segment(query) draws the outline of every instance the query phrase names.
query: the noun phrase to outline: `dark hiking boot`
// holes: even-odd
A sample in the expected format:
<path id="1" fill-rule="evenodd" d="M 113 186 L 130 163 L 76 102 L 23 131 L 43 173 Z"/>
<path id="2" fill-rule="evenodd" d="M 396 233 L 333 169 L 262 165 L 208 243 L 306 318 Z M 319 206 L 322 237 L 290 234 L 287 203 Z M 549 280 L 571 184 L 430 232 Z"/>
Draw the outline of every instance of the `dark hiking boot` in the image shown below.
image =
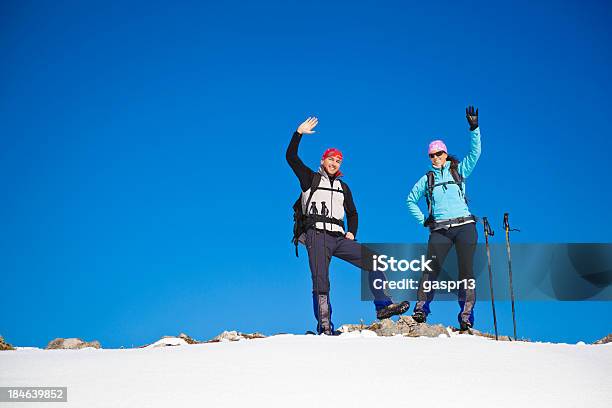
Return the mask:
<path id="1" fill-rule="evenodd" d="M 326 332 L 321 333 L 321 335 L 327 335 L 338 336 L 342 334 L 342 332 L 338 330 L 335 330 L 331 333 L 333 334 L 324 333 Z M 316 335 L 318 334 L 313 331 L 309 331 L 311 330 L 305 332 L 305 335 Z"/>
<path id="2" fill-rule="evenodd" d="M 412 316 L 413 320 L 417 322 L 418 323 L 425 323 L 427 319 L 427 317 L 425 313 L 421 311 L 415 311 Z"/>
<path id="3" fill-rule="evenodd" d="M 330 326 L 326 324 L 322 323 L 323 324 L 320 324 L 318 328 L 319 334 L 329 335 L 329 336 L 333 335 L 334 332 Z"/>
<path id="4" fill-rule="evenodd" d="M 467 331 L 471 333 L 471 330 L 470 330 L 473 326 L 474 321 L 473 314 L 464 316 L 463 308 L 462 311 L 458 314 L 457 319 L 458 317 L 459 326 L 461 331 Z"/>
<path id="5" fill-rule="evenodd" d="M 391 317 L 396 315 L 400 315 L 404 313 L 409 309 L 410 305 L 409 301 L 404 301 L 399 303 L 393 303 L 377 311 L 377 318 L 380 320 L 387 319 Z"/>
<path id="6" fill-rule="evenodd" d="M 316 296 L 317 306 L 318 307 L 317 314 L 318 321 L 317 332 L 320 334 L 333 335 L 334 331 L 334 327 L 331 321 L 331 307 L 330 307 L 328 295 L 324 294 L 320 294 Z"/>
<path id="7" fill-rule="evenodd" d="M 472 325 L 470 322 L 462 321 L 460 323 L 460 330 L 462 331 L 466 331 L 470 332 L 472 327 Z"/>
<path id="8" fill-rule="evenodd" d="M 320 334 L 320 335 L 331 336 L 339 336 L 343 333 L 338 330 L 334 330 L 332 331 L 325 331 L 321 333 Z"/>

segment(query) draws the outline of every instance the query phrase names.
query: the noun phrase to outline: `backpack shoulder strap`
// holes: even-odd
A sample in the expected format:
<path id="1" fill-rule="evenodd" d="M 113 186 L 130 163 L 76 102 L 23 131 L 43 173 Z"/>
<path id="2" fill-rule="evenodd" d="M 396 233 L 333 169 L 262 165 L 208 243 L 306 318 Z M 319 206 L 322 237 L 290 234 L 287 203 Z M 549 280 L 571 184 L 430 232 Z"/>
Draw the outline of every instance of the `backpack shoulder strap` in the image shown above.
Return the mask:
<path id="1" fill-rule="evenodd" d="M 293 205 L 294 215 L 294 226 L 292 242 L 294 243 L 295 249 L 296 257 L 298 257 L 298 247 L 299 237 L 303 231 L 303 227 L 305 220 L 306 214 L 303 213 L 302 208 L 302 193 Z M 310 189 L 310 193 L 305 207 L 307 212 L 314 191 L 318 189 L 320 183 L 321 177 L 320 173 L 317 172 L 313 174 Z"/>
<path id="2" fill-rule="evenodd" d="M 435 182 L 434 177 L 435 179 L 434 171 L 430 171 L 426 173 L 427 179 L 427 187 L 425 193 L 428 209 L 430 217 L 431 217 L 432 213 L 433 201 L 433 190 Z"/>
<path id="3" fill-rule="evenodd" d="M 458 170 L 459 161 L 455 160 L 451 160 L 450 172 L 453 179 L 457 185 L 460 191 L 460 193 L 463 197 L 467 204 L 467 198 L 463 189 L 463 185 L 464 179 L 461 175 Z"/>
<path id="4" fill-rule="evenodd" d="M 461 175 L 458 170 L 459 161 L 455 160 L 451 160 L 450 172 L 455 182 L 460 185 L 463 181 L 463 177 Z"/>
<path id="5" fill-rule="evenodd" d="M 312 179 L 311 184 L 309 196 L 306 203 L 305 207 L 306 211 L 307 212 L 314 192 L 318 189 L 322 175 L 318 172 L 315 172 Z"/>
<path id="6" fill-rule="evenodd" d="M 426 173 L 427 179 L 427 184 L 426 195 L 432 196 L 432 191 L 434 187 L 435 183 L 435 176 L 433 171 L 430 171 Z"/>
<path id="7" fill-rule="evenodd" d="M 319 187 L 320 181 L 322 176 L 319 172 L 315 172 L 312 179 L 311 188 L 311 192 Z"/>

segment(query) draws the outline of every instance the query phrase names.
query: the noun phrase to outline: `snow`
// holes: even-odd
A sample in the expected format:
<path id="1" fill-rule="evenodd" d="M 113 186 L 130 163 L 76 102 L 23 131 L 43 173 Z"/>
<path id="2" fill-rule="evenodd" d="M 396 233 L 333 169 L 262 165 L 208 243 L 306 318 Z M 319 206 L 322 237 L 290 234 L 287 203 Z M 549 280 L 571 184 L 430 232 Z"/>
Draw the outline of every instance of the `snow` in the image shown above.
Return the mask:
<path id="1" fill-rule="evenodd" d="M 506 407 L 609 407 L 612 400 L 612 344 L 603 345 L 502 342 L 466 335 L 432 338 L 378 337 L 371 331 L 345 333 L 338 337 L 291 335 L 280 335 L 262 339 L 178 346 L 129 349 L 42 350 L 29 348 L 0 352 L 0 386 L 68 386 L 68 407 L 163 407 L 194 406 L 227 407 L 320 407 L 443 406 Z M 19 403 L 19 407 L 41 407 L 40 403 Z"/>
<path id="2" fill-rule="evenodd" d="M 148 348 L 162 347 L 169 346 L 175 346 L 186 345 L 188 344 L 184 339 L 176 337 L 165 337 L 145 347 Z"/>

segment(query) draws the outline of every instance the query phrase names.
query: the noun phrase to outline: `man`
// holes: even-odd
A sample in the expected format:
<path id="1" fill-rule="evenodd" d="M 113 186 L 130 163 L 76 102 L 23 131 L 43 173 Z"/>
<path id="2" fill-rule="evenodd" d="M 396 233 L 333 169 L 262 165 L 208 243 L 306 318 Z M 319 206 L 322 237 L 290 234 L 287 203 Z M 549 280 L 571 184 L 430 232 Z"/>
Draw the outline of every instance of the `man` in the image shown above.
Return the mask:
<path id="1" fill-rule="evenodd" d="M 443 140 L 434 140 L 429 144 L 428 153 L 431 164 L 428 172 L 418 180 L 407 197 L 407 204 L 410 212 L 418 224 L 430 228 L 427 259 L 433 259 L 431 272 L 424 271 L 418 293 L 418 301 L 415 306 L 413 317 L 417 322 L 425 322 L 430 311 L 430 304 L 434 296 L 434 291 L 425 292 L 423 282 L 436 280 L 446 257 L 452 246 L 455 245 L 457 254 L 460 281 L 473 278 L 473 260 L 477 242 L 476 218 L 470 212 L 465 192 L 465 181 L 473 171 L 481 153 L 480 129 L 478 123 L 478 110 L 470 105 L 465 111 L 470 130 L 470 150 L 464 159 L 460 161 L 450 154 Z M 475 290 L 469 287 L 459 291 L 459 301 L 460 309 L 458 320 L 462 331 L 474 326 Z M 424 196 L 427 200 L 429 215 L 426 219 L 416 203 Z"/>
<path id="2" fill-rule="evenodd" d="M 331 318 L 332 310 L 330 300 L 329 264 L 333 255 L 362 269 L 371 271 L 373 266 L 362 263 L 362 246 L 355 241 L 358 224 L 358 217 L 351 191 L 346 183 L 339 179 L 343 176 L 340 170 L 344 155 L 337 149 L 329 148 L 323 154 L 317 174 L 303 163 L 298 154 L 298 148 L 303 134 L 313 134 L 318 121 L 317 117 L 309 117 L 295 132 L 287 149 L 286 156 L 287 161 L 299 180 L 301 188 L 301 209 L 306 218 L 305 232 L 298 240 L 307 247 L 313 286 L 313 306 L 319 334 L 331 335 L 335 333 Z M 383 291 L 373 291 L 377 317 L 381 319 L 404 313 L 409 307 L 409 302 L 394 303 Z M 348 231 L 344 230 L 344 220 L 346 214 Z M 313 180 L 318 181 L 317 185 L 313 187 Z"/>

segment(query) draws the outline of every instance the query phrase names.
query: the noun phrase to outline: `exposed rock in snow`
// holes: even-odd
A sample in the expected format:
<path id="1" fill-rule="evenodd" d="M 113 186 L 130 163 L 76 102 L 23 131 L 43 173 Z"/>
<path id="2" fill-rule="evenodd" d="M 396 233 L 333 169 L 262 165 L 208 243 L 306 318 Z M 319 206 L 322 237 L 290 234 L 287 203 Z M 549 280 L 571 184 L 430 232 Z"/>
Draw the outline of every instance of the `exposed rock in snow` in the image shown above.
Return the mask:
<path id="1" fill-rule="evenodd" d="M 400 316 L 396 323 L 390 319 L 374 322 L 368 325 L 360 324 L 345 324 L 338 330 L 344 333 L 355 331 L 369 330 L 375 333 L 379 336 L 388 337 L 386 336 L 402 335 L 408 337 L 448 337 L 452 334 L 458 333 L 455 328 L 445 327 L 439 324 L 433 325 L 425 323 L 418 323 L 410 316 Z M 473 335 L 494 339 L 495 336 L 487 333 L 483 333 L 472 328 L 471 333 Z M 506 341 L 512 340 L 507 336 L 499 336 L 499 340 Z"/>
<path id="2" fill-rule="evenodd" d="M 403 335 L 409 337 L 438 337 L 441 335 L 448 337 L 449 335 L 447 328 L 441 325 L 431 325 L 424 323 L 417 323 L 411 316 L 401 316 L 396 323 L 390 319 L 385 319 L 381 321 L 376 321 L 369 325 L 344 324 L 340 329 L 341 332 L 348 332 L 364 330 L 369 330 L 374 332 L 379 336 L 385 336 Z"/>
<path id="3" fill-rule="evenodd" d="M 86 342 L 78 338 L 57 338 L 48 343 L 46 349 L 80 349 L 90 347 L 98 349 L 102 348 L 99 341 L 95 340 L 90 342 Z"/>
<path id="4" fill-rule="evenodd" d="M 186 334 L 184 333 L 180 333 L 178 337 L 182 339 L 188 344 L 199 344 L 200 342 L 196 340 L 195 340 Z"/>
<path id="5" fill-rule="evenodd" d="M 594 344 L 603 344 L 612 343 L 612 332 L 605 337 L 593 343 Z"/>
<path id="6" fill-rule="evenodd" d="M 139 348 L 143 348 L 173 346 L 188 345 L 206 343 L 212 343 L 228 341 L 235 341 L 247 339 L 265 338 L 266 336 L 260 333 L 243 333 L 235 331 L 225 331 L 208 341 L 200 342 L 181 332 L 178 336 L 164 336 L 159 340 L 154 343 L 145 345 Z"/>
<path id="7" fill-rule="evenodd" d="M 1 335 L 0 337 L 0 350 L 14 350 L 14 349 L 10 344 L 6 343 L 3 337 Z"/>
<path id="8" fill-rule="evenodd" d="M 266 336 L 262 334 L 257 332 L 253 333 L 243 333 L 235 331 L 225 331 L 220 334 L 214 338 L 208 341 L 209 342 L 236 341 L 247 339 L 252 339 L 265 338 Z"/>

